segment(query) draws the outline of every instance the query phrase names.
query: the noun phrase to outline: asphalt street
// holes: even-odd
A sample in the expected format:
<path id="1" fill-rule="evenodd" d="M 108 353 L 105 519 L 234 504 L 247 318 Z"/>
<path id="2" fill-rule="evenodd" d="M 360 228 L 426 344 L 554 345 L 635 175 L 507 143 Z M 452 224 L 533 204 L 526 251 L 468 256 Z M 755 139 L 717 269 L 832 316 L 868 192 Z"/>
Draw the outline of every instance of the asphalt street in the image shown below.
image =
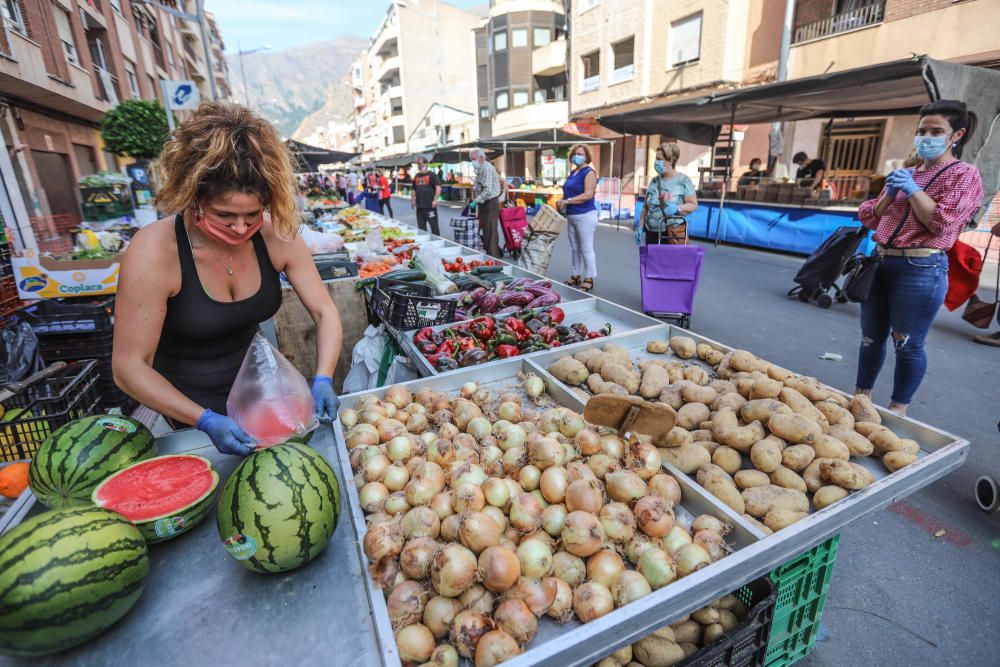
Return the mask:
<path id="1" fill-rule="evenodd" d="M 844 529 L 817 648 L 802 664 L 807 666 L 878 665 L 882 667 L 922 665 L 997 665 L 1000 650 L 1000 512 L 988 516 L 976 507 L 972 485 L 984 473 L 1000 479 L 1000 349 L 975 344 L 970 338 L 979 332 L 961 320 L 959 314 L 941 310 L 928 339 L 929 371 L 909 411 L 913 418 L 970 440 L 972 448 L 964 467 L 905 499 L 855 522 Z M 825 310 L 785 297 L 804 258 L 738 247 L 705 245 L 706 251 L 691 327 L 696 332 L 735 347 L 745 348 L 784 367 L 819 378 L 827 384 L 849 391 L 853 389 L 859 340 L 858 307 L 852 303 Z M 602 224 L 597 233 L 598 272 L 594 294 L 641 311 L 638 254 L 629 225 L 623 223 L 621 231 Z M 564 233 L 558 243 L 547 275 L 555 281 L 569 277 L 569 246 Z M 890 398 L 893 362 L 891 353 L 874 391 L 874 400 L 885 406 Z M 393 201 L 397 219 L 412 225 L 415 219 L 407 201 L 397 198 Z M 453 207 L 441 207 L 442 235 L 452 238 L 447 221 L 459 211 Z M 842 356 L 840 362 L 821 359 L 826 353 Z"/>

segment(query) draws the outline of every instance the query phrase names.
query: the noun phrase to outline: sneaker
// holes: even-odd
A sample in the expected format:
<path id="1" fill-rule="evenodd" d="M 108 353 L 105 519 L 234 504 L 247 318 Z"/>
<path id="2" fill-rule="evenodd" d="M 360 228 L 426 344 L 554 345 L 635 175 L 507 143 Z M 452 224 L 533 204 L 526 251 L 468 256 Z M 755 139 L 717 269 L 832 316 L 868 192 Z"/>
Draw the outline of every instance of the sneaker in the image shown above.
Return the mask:
<path id="1" fill-rule="evenodd" d="M 1000 330 L 992 334 L 985 334 L 973 337 L 973 341 L 982 344 L 996 347 L 1000 347 Z"/>

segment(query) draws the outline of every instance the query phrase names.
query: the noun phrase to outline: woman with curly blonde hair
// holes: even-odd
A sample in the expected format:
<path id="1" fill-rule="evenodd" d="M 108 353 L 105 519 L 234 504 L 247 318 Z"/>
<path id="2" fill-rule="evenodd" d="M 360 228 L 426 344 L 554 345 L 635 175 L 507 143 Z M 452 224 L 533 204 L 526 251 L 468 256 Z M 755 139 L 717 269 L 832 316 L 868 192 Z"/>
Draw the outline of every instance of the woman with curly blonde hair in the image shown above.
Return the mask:
<path id="1" fill-rule="evenodd" d="M 297 233 L 300 224 L 290 154 L 271 124 L 242 106 L 208 101 L 183 123 L 165 147 L 159 162 L 165 179 L 156 201 L 158 209 L 174 214 L 139 231 L 132 240 L 122 264 L 117 297 L 112 369 L 117 384 L 136 400 L 162 414 L 175 426 L 192 425 L 206 433 L 222 453 L 246 454 L 254 450 L 254 440 L 224 414 L 227 396 L 259 324 L 273 316 L 281 305 L 280 273 L 284 273 L 316 324 L 317 374 L 311 383 L 318 416 L 335 417 L 339 405 L 330 380 L 342 347 L 342 331 L 339 313 L 323 285 L 307 247 Z"/>

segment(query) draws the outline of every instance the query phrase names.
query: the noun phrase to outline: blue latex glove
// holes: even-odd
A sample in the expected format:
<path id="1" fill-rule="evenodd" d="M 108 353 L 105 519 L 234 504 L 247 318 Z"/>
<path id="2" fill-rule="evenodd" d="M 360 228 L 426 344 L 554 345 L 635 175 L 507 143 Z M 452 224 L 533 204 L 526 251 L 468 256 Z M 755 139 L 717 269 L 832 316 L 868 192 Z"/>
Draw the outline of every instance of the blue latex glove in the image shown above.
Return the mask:
<path id="1" fill-rule="evenodd" d="M 891 173 L 887 179 L 887 183 L 906 193 L 907 197 L 912 197 L 915 193 L 922 189 L 915 182 L 912 171 L 907 169 L 897 169 Z"/>
<path id="2" fill-rule="evenodd" d="M 895 199 L 899 191 L 899 188 L 891 183 L 887 177 L 885 184 L 885 195 L 891 199 Z"/>
<path id="3" fill-rule="evenodd" d="M 311 391 L 315 404 L 315 412 L 318 419 L 328 419 L 332 420 L 336 418 L 339 410 L 340 402 L 333 389 L 332 379 L 328 376 L 318 375 L 313 378 Z"/>
<path id="4" fill-rule="evenodd" d="M 469 205 L 468 206 L 470 212 L 471 212 L 475 211 L 477 206 L 477 202 L 475 201 L 470 201 Z"/>
<path id="5" fill-rule="evenodd" d="M 218 414 L 207 408 L 197 421 L 195 427 L 208 435 L 217 449 L 224 454 L 244 456 L 252 453 L 255 449 L 255 442 L 253 438 L 242 430 L 234 421 L 226 416 Z"/>
<path id="6" fill-rule="evenodd" d="M 641 224 L 634 222 L 633 226 L 634 232 L 635 243 L 637 247 L 641 247 L 643 240 L 644 230 Z"/>
<path id="7" fill-rule="evenodd" d="M 662 210 L 665 216 L 671 216 L 676 215 L 679 211 L 679 206 L 672 201 L 667 201 L 662 206 Z"/>

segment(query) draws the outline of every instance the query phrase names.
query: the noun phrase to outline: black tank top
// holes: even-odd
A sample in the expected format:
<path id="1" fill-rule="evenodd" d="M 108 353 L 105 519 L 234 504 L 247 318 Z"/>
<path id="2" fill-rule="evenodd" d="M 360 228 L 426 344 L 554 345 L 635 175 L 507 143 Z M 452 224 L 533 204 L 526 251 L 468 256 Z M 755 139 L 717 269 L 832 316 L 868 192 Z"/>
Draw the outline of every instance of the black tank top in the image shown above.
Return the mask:
<path id="1" fill-rule="evenodd" d="M 181 290 L 167 301 L 167 310 L 158 346 L 154 358 L 153 367 L 181 392 L 192 400 L 220 414 L 225 414 L 226 399 L 251 342 L 261 323 L 274 315 L 281 305 L 281 289 L 279 275 L 271 263 L 263 237 L 258 231 L 252 239 L 261 278 L 260 288 L 253 296 L 234 302 L 222 302 L 212 299 L 205 291 L 198 276 L 191 246 L 182 216 L 178 215 L 175 220 L 175 232 L 181 271 Z"/>

